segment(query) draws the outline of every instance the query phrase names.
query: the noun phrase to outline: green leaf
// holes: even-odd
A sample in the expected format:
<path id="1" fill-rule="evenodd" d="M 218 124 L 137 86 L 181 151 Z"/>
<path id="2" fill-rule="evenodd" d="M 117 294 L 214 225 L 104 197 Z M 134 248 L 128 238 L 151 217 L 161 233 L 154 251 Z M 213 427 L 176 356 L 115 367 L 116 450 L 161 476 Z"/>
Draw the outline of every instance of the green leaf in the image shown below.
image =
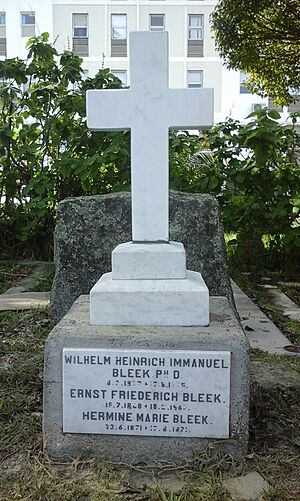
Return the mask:
<path id="1" fill-rule="evenodd" d="M 281 117 L 280 113 L 278 111 L 274 110 L 270 110 L 269 109 L 268 114 L 271 118 L 275 120 L 279 120 Z"/>
<path id="2" fill-rule="evenodd" d="M 209 180 L 208 186 L 208 190 L 211 191 L 212 191 L 218 186 L 219 182 L 218 178 L 216 177 L 211 177 Z"/>
<path id="3" fill-rule="evenodd" d="M 236 182 L 240 183 L 241 184 L 245 181 L 246 175 L 243 173 L 239 173 L 235 178 Z"/>

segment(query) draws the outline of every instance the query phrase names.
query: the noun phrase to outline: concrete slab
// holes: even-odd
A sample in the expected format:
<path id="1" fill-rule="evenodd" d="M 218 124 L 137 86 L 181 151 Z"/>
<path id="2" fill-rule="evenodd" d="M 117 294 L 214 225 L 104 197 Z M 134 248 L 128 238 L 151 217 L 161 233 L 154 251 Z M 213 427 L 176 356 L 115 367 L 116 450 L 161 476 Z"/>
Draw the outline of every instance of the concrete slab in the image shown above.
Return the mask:
<path id="1" fill-rule="evenodd" d="M 278 284 L 283 286 L 290 287 L 300 287 L 300 282 L 283 281 L 279 281 Z"/>
<path id="2" fill-rule="evenodd" d="M 54 262 L 48 261 L 27 260 L 17 260 L 17 261 L 14 259 L 11 260 L 9 259 L 5 260 L 0 260 L 0 265 L 5 264 L 16 264 L 25 265 L 30 267 L 34 267 L 38 265 L 48 266 L 52 267 L 54 266 Z"/>
<path id="3" fill-rule="evenodd" d="M 34 265 L 27 264 L 28 266 L 32 266 L 32 270 L 30 274 L 25 278 L 21 280 L 19 284 L 10 288 L 6 290 L 4 294 L 16 294 L 33 291 L 39 284 L 42 279 L 47 279 L 52 269 L 54 269 L 54 263 L 38 263 Z M 24 265 L 28 262 L 24 261 Z"/>
<path id="4" fill-rule="evenodd" d="M 89 324 L 89 296 L 81 296 L 74 304 L 71 309 L 55 327 L 49 335 L 45 348 L 44 399 L 44 449 L 52 458 L 93 457 L 132 464 L 140 462 L 151 463 L 158 461 L 169 461 L 180 464 L 192 458 L 194 450 L 200 452 L 213 445 L 216 451 L 237 455 L 246 453 L 248 438 L 249 402 L 249 344 L 232 308 L 225 297 L 210 297 L 210 326 L 204 327 L 126 326 L 95 326 Z M 176 350 L 197 351 L 231 351 L 231 356 L 229 438 L 221 439 L 186 436 L 160 436 L 84 433 L 63 433 L 63 392 L 62 353 L 64 349 L 90 349 L 147 350 L 172 351 Z M 90 408 L 93 402 L 86 401 L 86 405 Z M 96 384 L 105 384 L 99 380 Z"/>
<path id="5" fill-rule="evenodd" d="M 223 483 L 223 486 L 230 494 L 232 501 L 258 501 L 262 500 L 265 493 L 270 489 L 270 485 L 263 478 L 259 473 L 255 472 L 251 472 L 246 475 L 238 477 L 226 479 Z"/>
<path id="6" fill-rule="evenodd" d="M 267 289 L 267 293 L 270 298 L 271 302 L 281 311 L 292 320 L 300 321 L 300 307 L 289 298 L 281 289 L 276 286 L 267 286 L 263 285 L 264 288 Z"/>
<path id="7" fill-rule="evenodd" d="M 197 272 L 186 270 L 186 279 L 168 279 L 114 280 L 113 273 L 104 274 L 90 291 L 90 324 L 95 325 L 128 325 L 195 326 L 206 326 L 209 322 L 209 292 L 201 274 Z"/>
<path id="8" fill-rule="evenodd" d="M 251 348 L 255 348 L 272 354 L 285 355 L 290 354 L 284 347 L 292 344 L 274 324 L 242 290 L 241 290 L 233 280 L 231 282 L 235 300 L 237 310 L 245 333 L 249 341 Z"/>
<path id="9" fill-rule="evenodd" d="M 21 310 L 38 308 L 43 307 L 47 307 L 50 302 L 50 292 L 22 292 L 24 293 L 10 294 L 0 294 L 0 311 Z"/>

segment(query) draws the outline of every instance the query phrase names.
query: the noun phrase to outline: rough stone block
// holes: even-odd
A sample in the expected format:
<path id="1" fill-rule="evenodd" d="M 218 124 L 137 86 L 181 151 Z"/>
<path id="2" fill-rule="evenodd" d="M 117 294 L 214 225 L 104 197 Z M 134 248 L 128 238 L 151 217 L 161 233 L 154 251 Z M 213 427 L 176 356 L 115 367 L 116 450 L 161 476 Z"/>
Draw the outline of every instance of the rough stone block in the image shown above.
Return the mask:
<path id="1" fill-rule="evenodd" d="M 58 321 L 69 309 L 76 298 L 83 294 L 88 294 L 93 286 L 103 274 L 111 271 L 111 253 L 118 244 L 131 241 L 131 193 L 118 193 L 101 196 L 71 198 L 62 201 L 58 206 L 57 221 L 55 232 L 55 256 L 56 272 L 51 297 L 51 302 L 54 319 Z M 220 220 L 218 203 L 212 196 L 170 192 L 170 240 L 182 242 L 186 251 L 187 269 L 201 273 L 211 296 L 226 296 L 233 306 L 233 297 L 226 262 L 226 255 L 223 230 Z"/>
<path id="2" fill-rule="evenodd" d="M 181 464 L 192 457 L 194 452 L 201 452 L 211 445 L 217 450 L 234 454 L 245 453 L 247 449 L 249 408 L 249 343 L 226 298 L 216 297 L 211 298 L 210 323 L 209 327 L 115 326 L 89 326 L 89 296 L 82 296 L 74 304 L 70 311 L 56 326 L 49 335 L 45 350 L 44 399 L 44 449 L 53 458 L 93 457 L 133 464 L 139 462 L 153 463 L 157 459 Z M 83 348 L 129 350 L 142 350 L 231 351 L 231 369 L 229 439 L 223 439 L 180 437 L 88 434 L 74 433 L 63 433 L 62 382 L 62 348 Z"/>

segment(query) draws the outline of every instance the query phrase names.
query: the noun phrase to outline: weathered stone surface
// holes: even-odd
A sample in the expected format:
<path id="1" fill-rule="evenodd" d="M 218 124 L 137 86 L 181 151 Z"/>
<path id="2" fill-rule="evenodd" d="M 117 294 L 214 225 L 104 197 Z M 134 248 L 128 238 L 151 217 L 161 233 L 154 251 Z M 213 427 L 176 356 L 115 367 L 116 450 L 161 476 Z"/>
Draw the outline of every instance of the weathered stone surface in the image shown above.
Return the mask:
<path id="1" fill-rule="evenodd" d="M 241 320 L 242 325 L 252 348 L 261 350 L 273 354 L 286 355 L 287 353 L 285 347 L 291 343 L 278 328 L 258 307 L 231 279 L 231 283 L 237 310 Z"/>
<path id="2" fill-rule="evenodd" d="M 239 477 L 227 479 L 223 482 L 223 486 L 230 494 L 232 500 L 237 501 L 259 501 L 263 499 L 263 495 L 270 487 L 267 481 L 265 481 L 261 475 L 257 472 L 253 472 L 246 475 Z"/>
<path id="3" fill-rule="evenodd" d="M 205 327 L 119 326 L 97 326 L 89 324 L 89 296 L 81 296 L 74 304 L 71 309 L 50 333 L 45 348 L 44 397 L 43 427 L 45 451 L 53 458 L 95 457 L 129 464 L 165 461 L 181 464 L 193 457 L 193 451 L 198 452 L 206 450 L 208 446 L 213 446 L 214 450 L 235 455 L 243 454 L 247 451 L 249 412 L 249 344 L 243 331 L 226 298 L 211 297 L 210 325 Z M 231 351 L 229 439 L 221 439 L 177 436 L 113 435 L 101 434 L 63 433 L 62 362 L 62 348 L 144 350 Z"/>
<path id="4" fill-rule="evenodd" d="M 131 202 L 130 193 L 118 193 L 101 196 L 70 198 L 63 201 L 58 205 L 57 223 L 55 234 L 55 256 L 56 272 L 51 297 L 51 302 L 54 319 L 58 322 L 69 309 L 76 298 L 83 294 L 87 294 L 102 274 L 111 271 L 111 252 L 119 243 L 131 241 Z M 220 221 L 218 202 L 211 195 L 188 194 L 170 192 L 170 239 L 184 244 L 187 256 L 187 267 L 191 270 L 201 272 L 210 291 L 210 295 L 219 296 L 226 296 L 233 305 L 233 297 L 226 262 L 226 256 L 222 225 Z"/>

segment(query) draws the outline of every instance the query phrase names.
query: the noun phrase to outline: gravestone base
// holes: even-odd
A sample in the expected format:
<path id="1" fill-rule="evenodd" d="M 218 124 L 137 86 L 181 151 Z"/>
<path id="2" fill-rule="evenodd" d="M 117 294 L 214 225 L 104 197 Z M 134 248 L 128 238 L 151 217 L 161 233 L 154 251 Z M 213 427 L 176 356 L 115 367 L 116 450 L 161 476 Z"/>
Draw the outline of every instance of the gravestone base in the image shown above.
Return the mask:
<path id="1" fill-rule="evenodd" d="M 153 279 L 135 280 L 115 280 L 111 272 L 103 275 L 90 291 L 90 324 L 95 325 L 131 325 L 188 326 L 200 325 L 207 326 L 209 322 L 209 291 L 200 273 L 187 270 L 185 279 L 167 279 L 157 280 Z"/>
<path id="2" fill-rule="evenodd" d="M 89 324 L 89 296 L 81 296 L 74 304 L 72 308 L 54 328 L 49 335 L 45 349 L 44 393 L 44 420 L 43 425 L 44 449 L 52 459 L 70 459 L 75 457 L 94 458 L 132 464 L 143 462 L 150 464 L 156 461 L 165 461 L 181 464 L 193 457 L 193 453 L 204 451 L 209 446 L 213 445 L 217 450 L 234 455 L 246 453 L 248 440 L 249 400 L 249 345 L 241 327 L 227 299 L 223 297 L 210 297 L 210 325 L 206 327 L 120 326 L 93 326 Z M 176 436 L 177 429 L 173 429 L 175 436 L 158 436 L 153 433 L 131 435 L 88 433 L 63 433 L 63 398 L 63 351 L 72 353 L 72 349 L 93 352 L 99 350 L 117 350 L 119 354 L 134 350 L 150 354 L 155 351 L 163 356 L 163 353 L 188 353 L 199 352 L 208 354 L 226 352 L 231 359 L 230 370 L 229 428 L 228 438 L 221 439 L 212 438 L 200 437 Z M 204 391 L 207 380 L 199 378 L 192 383 L 199 386 L 199 391 Z M 87 401 L 86 409 L 91 411 L 94 405 Z M 100 387 L 102 381 L 95 381 L 95 386 Z M 198 413 L 202 412 L 200 402 Z M 120 385 L 124 386 L 125 378 Z M 65 386 L 67 377 L 65 372 Z"/>
<path id="3" fill-rule="evenodd" d="M 186 254 L 183 244 L 178 242 L 169 242 L 159 243 L 147 242 L 143 243 L 127 242 L 119 245 L 112 251 L 112 276 L 114 280 L 127 280 L 156 279 L 162 280 L 165 279 L 186 279 Z"/>

